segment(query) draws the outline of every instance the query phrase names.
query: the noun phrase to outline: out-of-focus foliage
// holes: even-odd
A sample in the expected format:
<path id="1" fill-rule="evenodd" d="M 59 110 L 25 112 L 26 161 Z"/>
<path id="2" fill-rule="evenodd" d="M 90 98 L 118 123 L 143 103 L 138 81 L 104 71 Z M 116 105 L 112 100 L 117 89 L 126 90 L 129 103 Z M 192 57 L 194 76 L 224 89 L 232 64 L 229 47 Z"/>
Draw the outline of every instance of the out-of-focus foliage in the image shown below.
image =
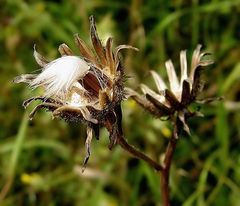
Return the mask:
<path id="1" fill-rule="evenodd" d="M 203 44 L 206 51 L 212 52 L 216 63 L 204 72 L 206 85 L 203 96 L 223 95 L 225 99 L 221 102 L 216 102 L 200 108 L 206 117 L 192 119 L 190 123 L 192 136 L 190 137 L 183 133 L 177 147 L 171 172 L 171 197 L 174 205 L 197 206 L 215 205 L 220 206 L 240 206 L 240 101 L 240 0 L 210 0 L 173 1 L 155 0 L 148 1 L 134 0 L 115 1 L 105 0 L 61 0 L 57 1 L 31 0 L 0 0 L 0 7 L 0 136 L 0 197 L 5 196 L 0 205 L 5 206 L 22 205 L 26 206 L 65 205 L 88 206 L 113 205 L 161 205 L 161 197 L 159 185 L 159 175 L 146 164 L 131 157 L 118 147 L 111 151 L 107 149 L 107 131 L 101 131 L 101 139 L 93 141 L 91 157 L 85 172 L 81 174 L 81 166 L 84 156 L 85 127 L 74 123 L 67 124 L 61 120 L 52 120 L 50 115 L 40 111 L 32 122 L 27 121 L 27 115 L 21 105 L 22 101 L 28 97 L 39 94 L 39 91 L 32 91 L 23 85 L 12 85 L 11 80 L 17 75 L 35 71 L 39 69 L 33 58 L 33 45 L 37 44 L 37 49 L 47 57 L 53 59 L 59 56 L 57 49 L 59 44 L 65 42 L 75 51 L 73 34 L 78 33 L 84 40 L 89 41 L 88 16 L 95 15 L 100 36 L 103 42 L 110 36 L 114 37 L 115 44 L 130 44 L 140 49 L 139 53 L 126 52 L 123 57 L 128 78 L 126 84 L 137 89 L 140 82 L 154 86 L 148 72 L 151 68 L 165 76 L 164 61 L 171 57 L 177 67 L 179 63 L 179 53 L 181 49 L 189 49 L 189 55 L 199 42 Z M 123 120 L 125 135 L 129 141 L 154 158 L 160 160 L 168 138 L 171 134 L 171 126 L 167 122 L 152 118 L 132 101 L 128 100 L 123 105 Z"/>

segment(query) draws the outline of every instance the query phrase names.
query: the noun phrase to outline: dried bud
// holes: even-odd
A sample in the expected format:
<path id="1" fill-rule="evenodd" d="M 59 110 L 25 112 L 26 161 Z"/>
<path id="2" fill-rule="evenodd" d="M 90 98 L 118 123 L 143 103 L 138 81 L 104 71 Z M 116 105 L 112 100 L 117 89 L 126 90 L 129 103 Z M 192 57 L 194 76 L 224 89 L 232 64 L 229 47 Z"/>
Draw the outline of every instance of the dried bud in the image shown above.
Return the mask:
<path id="1" fill-rule="evenodd" d="M 154 115 L 158 117 L 166 116 L 171 117 L 176 113 L 179 120 L 183 123 L 184 129 L 188 134 L 190 132 L 185 120 L 194 114 L 189 111 L 188 107 L 191 103 L 196 101 L 197 96 L 203 87 L 203 83 L 201 81 L 201 71 L 203 66 L 211 65 L 214 62 L 210 60 L 202 60 L 202 58 L 210 53 L 200 53 L 201 45 L 198 45 L 193 53 L 190 72 L 189 75 L 187 69 L 187 64 L 186 51 L 180 51 L 180 63 L 181 75 L 180 79 L 177 77 L 175 69 L 171 60 L 166 61 L 165 64 L 169 81 L 169 89 L 166 85 L 162 78 L 155 71 L 151 71 L 151 75 L 152 75 L 157 87 L 157 93 L 145 85 L 141 85 L 141 88 L 145 96 L 140 95 L 136 92 L 130 89 L 126 89 L 126 92 L 138 103 L 147 110 Z"/>
<path id="2" fill-rule="evenodd" d="M 124 48 L 137 50 L 136 48 L 126 45 L 120 45 L 113 52 L 112 38 L 108 39 L 104 47 L 98 36 L 94 19 L 91 15 L 90 20 L 90 31 L 93 48 L 91 51 L 84 41 L 80 39 L 79 35 L 75 35 L 75 42 L 80 52 L 80 56 L 75 56 L 70 48 L 65 44 L 59 45 L 59 51 L 62 57 L 49 61 L 36 51 L 35 45 L 34 48 L 34 56 L 37 63 L 41 66 L 42 70 L 40 74 L 26 74 L 18 76 L 14 80 L 15 83 L 25 82 L 29 84 L 31 88 L 44 87 L 44 94 L 41 96 L 33 97 L 25 101 L 22 105 L 26 108 L 33 100 L 40 100 L 43 102 L 37 105 L 29 115 L 30 119 L 32 119 L 37 110 L 44 108 L 52 112 L 53 117 L 60 117 L 68 121 L 85 122 L 88 126 L 86 144 L 87 155 L 85 159 L 86 164 L 90 154 L 90 145 L 94 132 L 98 139 L 99 131 L 99 127 L 102 125 L 106 126 L 110 133 L 110 147 L 114 146 L 118 134 L 121 130 L 119 122 L 121 118 L 120 103 L 124 97 L 123 86 L 124 69 L 119 58 L 119 51 Z"/>

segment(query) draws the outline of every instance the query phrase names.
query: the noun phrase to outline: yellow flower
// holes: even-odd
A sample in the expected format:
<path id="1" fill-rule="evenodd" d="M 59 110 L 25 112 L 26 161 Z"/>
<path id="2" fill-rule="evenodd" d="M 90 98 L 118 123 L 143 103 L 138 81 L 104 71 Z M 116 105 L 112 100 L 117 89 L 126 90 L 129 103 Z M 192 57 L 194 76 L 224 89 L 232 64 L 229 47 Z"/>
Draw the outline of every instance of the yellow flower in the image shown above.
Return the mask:
<path id="1" fill-rule="evenodd" d="M 24 173 L 23 173 L 20 178 L 21 178 L 21 180 L 24 184 L 31 185 L 38 185 L 42 183 L 42 178 L 39 174 L 35 173 L 30 174 Z"/>

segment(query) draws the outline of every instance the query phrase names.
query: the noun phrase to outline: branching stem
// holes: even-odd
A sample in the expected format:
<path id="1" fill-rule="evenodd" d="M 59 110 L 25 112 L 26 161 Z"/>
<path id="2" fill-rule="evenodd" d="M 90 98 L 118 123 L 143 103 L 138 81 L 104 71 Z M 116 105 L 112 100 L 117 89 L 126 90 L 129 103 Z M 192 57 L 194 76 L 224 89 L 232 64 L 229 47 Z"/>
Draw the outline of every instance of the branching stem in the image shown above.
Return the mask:
<path id="1" fill-rule="evenodd" d="M 117 134 L 118 134 L 117 138 L 116 143 L 120 145 L 124 150 L 128 152 L 135 157 L 144 161 L 150 165 L 153 168 L 159 172 L 161 179 L 161 188 L 160 186 L 162 196 L 162 200 L 163 206 L 170 206 L 169 187 L 169 178 L 173 155 L 176 148 L 177 141 L 181 123 L 180 123 L 178 118 L 176 117 L 172 119 L 173 125 L 173 132 L 172 136 L 169 141 L 165 152 L 165 156 L 162 165 L 159 163 L 135 148 L 127 142 L 123 136 L 123 133 L 121 125 L 122 118 L 122 114 L 120 105 L 115 108 L 116 120 L 115 125 L 117 125 Z M 111 134 L 112 131 L 112 127 L 111 120 L 108 119 L 109 120 L 105 122 L 106 129 L 107 128 Z"/>
<path id="2" fill-rule="evenodd" d="M 122 135 L 119 135 L 117 140 L 117 144 L 119 144 L 124 150 L 128 152 L 135 157 L 142 160 L 146 162 L 153 168 L 159 172 L 161 179 L 161 188 L 160 186 L 162 196 L 162 200 L 163 206 L 170 206 L 169 184 L 169 178 L 173 155 L 175 151 L 177 143 L 179 130 L 178 122 L 174 122 L 174 129 L 173 134 L 168 143 L 165 153 L 165 155 L 162 167 L 160 164 L 149 157 L 142 152 L 138 150 L 131 145 L 127 143 L 127 142 Z"/>

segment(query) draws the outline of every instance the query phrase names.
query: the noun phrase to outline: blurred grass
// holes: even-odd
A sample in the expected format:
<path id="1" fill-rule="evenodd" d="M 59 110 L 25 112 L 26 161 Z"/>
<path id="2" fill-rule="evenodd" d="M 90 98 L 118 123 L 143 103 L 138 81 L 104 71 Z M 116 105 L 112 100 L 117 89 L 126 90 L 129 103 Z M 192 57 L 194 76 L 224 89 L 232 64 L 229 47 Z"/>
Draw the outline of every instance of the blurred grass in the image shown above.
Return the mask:
<path id="1" fill-rule="evenodd" d="M 120 1 L 100 0 L 91 1 L 85 0 L 70 0 L 46 1 L 2 0 L 0 4 L 0 86 L 0 155 L 0 189 L 6 188 L 6 183 L 9 183 L 9 192 L 0 204 L 4 206 L 21 205 L 78 205 L 94 206 L 109 205 L 160 205 L 159 176 L 144 163 L 130 157 L 118 147 L 111 151 L 107 149 L 107 132 L 103 130 L 99 141 L 93 141 L 92 155 L 84 175 L 75 168 L 81 167 L 84 156 L 85 127 L 74 123 L 67 124 L 61 120 L 52 120 L 50 114 L 39 112 L 34 120 L 28 123 L 21 104 L 23 100 L 38 93 L 22 85 L 12 85 L 11 80 L 18 74 L 39 70 L 32 55 L 33 46 L 36 42 L 37 49 L 49 59 L 56 59 L 58 45 L 64 42 L 77 52 L 72 35 L 78 32 L 85 41 L 89 42 L 88 17 L 93 14 L 96 18 L 100 36 L 104 42 L 108 36 L 114 36 L 114 44 L 130 44 L 141 49 L 137 54 L 130 51 L 123 54 L 126 73 L 130 77 L 126 83 L 137 90 L 139 82 L 154 86 L 148 71 L 152 68 L 165 77 L 164 61 L 171 57 L 175 65 L 179 66 L 179 51 L 187 48 L 189 57 L 197 43 L 201 43 L 206 51 L 213 53 L 215 64 L 204 72 L 205 88 L 202 96 L 224 96 L 224 101 L 202 106 L 201 111 L 205 114 L 205 118 L 195 118 L 190 122 L 192 136 L 190 137 L 183 133 L 175 154 L 170 183 L 172 191 L 171 196 L 174 205 L 197 206 L 213 205 L 222 206 L 240 206 L 239 196 L 240 192 L 240 86 L 239 82 L 240 76 L 240 21 L 240 0 L 231 0 L 151 1 L 129 0 Z M 124 130 L 129 141 L 156 159 L 160 160 L 170 133 L 169 124 L 153 118 L 131 101 L 123 103 L 124 117 Z"/>

